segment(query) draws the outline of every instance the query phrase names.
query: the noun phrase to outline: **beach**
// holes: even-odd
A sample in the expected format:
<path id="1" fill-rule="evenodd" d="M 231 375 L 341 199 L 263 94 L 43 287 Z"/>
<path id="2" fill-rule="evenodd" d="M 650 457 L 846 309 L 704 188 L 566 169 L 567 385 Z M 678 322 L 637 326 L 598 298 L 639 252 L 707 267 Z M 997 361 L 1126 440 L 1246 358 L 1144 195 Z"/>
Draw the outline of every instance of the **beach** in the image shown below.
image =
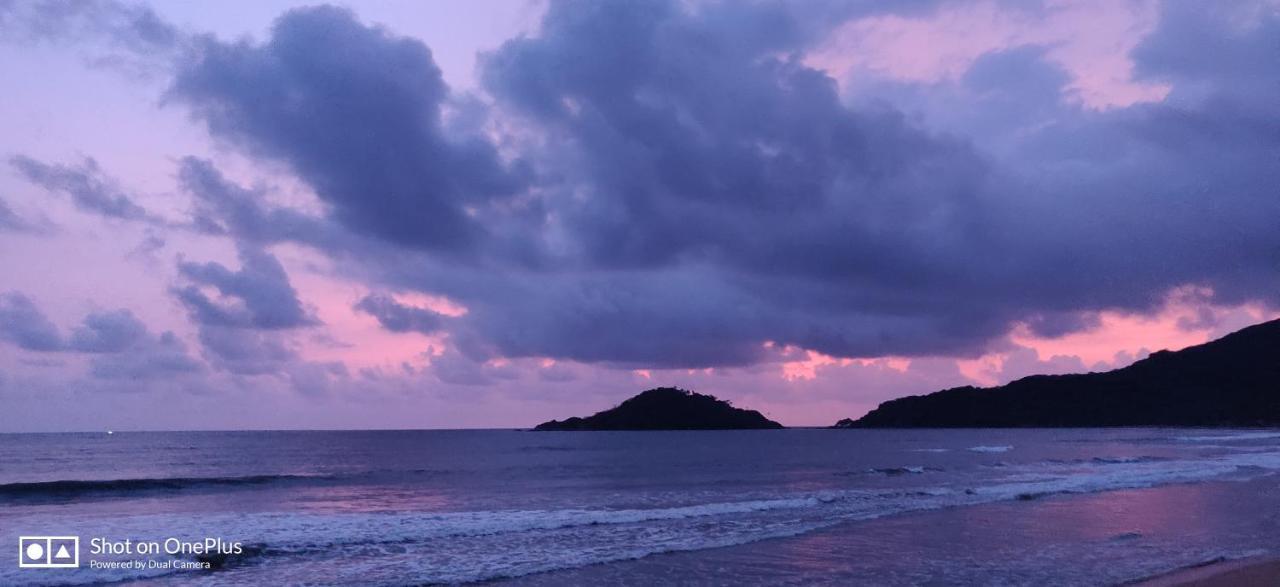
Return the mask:
<path id="1" fill-rule="evenodd" d="M 919 512 L 847 524 L 803 535 L 702 552 L 670 553 L 638 560 L 548 573 L 514 580 L 515 584 L 545 587 L 560 584 L 635 584 L 633 577 L 656 577 L 683 584 L 729 584 L 748 576 L 752 585 L 1044 585 L 1067 586 L 1111 585 L 1235 587 L 1245 580 L 1267 581 L 1278 568 L 1269 557 L 1280 545 L 1274 517 L 1240 507 L 1247 499 L 1263 508 L 1280 506 L 1274 479 L 1184 484 L 1081 495 L 1066 495 Z"/>
<path id="2" fill-rule="evenodd" d="M 1194 568 L 1177 571 L 1140 583 L 1138 587 L 1271 587 L 1280 584 L 1280 559 L 1265 557 L 1214 563 Z"/>

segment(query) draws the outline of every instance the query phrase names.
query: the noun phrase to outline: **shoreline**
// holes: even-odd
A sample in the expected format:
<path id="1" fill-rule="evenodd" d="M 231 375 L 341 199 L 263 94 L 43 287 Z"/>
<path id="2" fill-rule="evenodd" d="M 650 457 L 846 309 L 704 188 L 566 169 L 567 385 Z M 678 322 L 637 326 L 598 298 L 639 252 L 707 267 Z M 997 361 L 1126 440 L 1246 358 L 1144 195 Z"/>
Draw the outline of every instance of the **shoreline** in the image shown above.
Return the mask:
<path id="1" fill-rule="evenodd" d="M 1269 540 L 1226 546 L 1210 538 L 1229 528 L 1248 535 L 1259 529 L 1249 520 L 1231 521 L 1204 534 L 1206 520 L 1182 512 L 1212 512 L 1239 502 L 1242 497 L 1265 495 L 1276 478 L 1262 478 L 1245 483 L 1213 482 L 1126 489 L 1089 494 L 1062 494 L 1035 501 L 1006 501 L 967 506 L 906 512 L 876 518 L 852 520 L 802 534 L 702 550 L 680 551 L 511 579 L 510 584 L 525 587 L 549 587 L 567 584 L 626 584 L 638 577 L 677 577 L 689 583 L 733 583 L 746 568 L 755 584 L 785 583 L 823 585 L 874 584 L 985 584 L 999 580 L 1010 584 L 1073 583 L 1084 577 L 1089 584 L 1123 587 L 1171 587 L 1280 586 L 1280 550 Z M 977 554 L 967 547 L 955 548 L 957 535 L 982 545 L 980 554 L 1000 563 L 975 563 Z M 880 563 L 905 553 L 913 561 L 909 566 Z M 1044 571 L 1059 566 L 1075 567 L 1071 573 Z M 1027 544 L 1040 544 L 1044 547 L 1032 553 Z M 1071 550 L 1072 545 L 1092 545 L 1089 549 Z"/>
<path id="2" fill-rule="evenodd" d="M 1239 559 L 1217 561 L 1176 570 L 1134 583 L 1134 587 L 1268 587 L 1280 584 L 1280 559 L 1272 555 L 1264 555 Z"/>

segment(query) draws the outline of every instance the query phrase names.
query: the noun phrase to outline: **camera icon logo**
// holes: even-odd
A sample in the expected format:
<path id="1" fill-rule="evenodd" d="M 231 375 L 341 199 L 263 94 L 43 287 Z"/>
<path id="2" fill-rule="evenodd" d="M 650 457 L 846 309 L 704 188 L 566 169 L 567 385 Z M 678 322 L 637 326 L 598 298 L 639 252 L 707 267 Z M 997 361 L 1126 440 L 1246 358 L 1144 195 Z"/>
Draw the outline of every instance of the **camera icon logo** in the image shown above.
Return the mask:
<path id="1" fill-rule="evenodd" d="M 79 538 L 75 536 L 20 536 L 19 541 L 19 568 L 79 568 Z"/>

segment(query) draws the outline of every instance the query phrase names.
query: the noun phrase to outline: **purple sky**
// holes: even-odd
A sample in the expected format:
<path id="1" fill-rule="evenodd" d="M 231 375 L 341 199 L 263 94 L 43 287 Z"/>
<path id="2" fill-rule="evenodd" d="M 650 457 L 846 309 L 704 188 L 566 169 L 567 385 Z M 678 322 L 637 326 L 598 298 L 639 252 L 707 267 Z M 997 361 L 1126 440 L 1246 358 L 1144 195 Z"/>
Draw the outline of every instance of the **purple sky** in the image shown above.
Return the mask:
<path id="1" fill-rule="evenodd" d="M 823 425 L 861 414 L 887 398 L 965 384 L 997 384 L 1031 373 L 1119 367 L 1160 348 L 1182 348 L 1280 314 L 1280 3 L 1274 1 L 814 2 L 367 2 L 338 7 L 289 2 L 156 3 L 0 0 L 0 71 L 6 81 L 0 112 L 0 431 L 118 429 L 517 427 L 606 408 L 647 387 L 677 385 L 725 397 L 790 425 Z"/>

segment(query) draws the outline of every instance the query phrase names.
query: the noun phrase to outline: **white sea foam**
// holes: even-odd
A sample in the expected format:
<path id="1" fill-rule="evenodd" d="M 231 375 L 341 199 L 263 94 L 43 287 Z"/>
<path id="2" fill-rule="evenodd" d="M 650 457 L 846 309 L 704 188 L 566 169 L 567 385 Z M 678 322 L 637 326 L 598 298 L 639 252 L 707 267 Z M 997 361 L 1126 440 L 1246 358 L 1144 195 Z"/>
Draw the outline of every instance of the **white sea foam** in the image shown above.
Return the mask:
<path id="1" fill-rule="evenodd" d="M 654 508 L 601 509 L 491 510 L 448 512 L 309 513 L 167 514 L 85 518 L 76 522 L 80 534 L 140 538 L 175 535 L 183 538 L 218 534 L 262 546 L 271 564 L 245 566 L 254 583 L 288 582 L 292 571 L 335 581 L 350 580 L 368 583 L 480 581 L 637 558 L 657 553 L 706 549 L 801 534 L 843 522 L 872 519 L 901 513 L 1031 498 L 1062 493 L 1090 493 L 1228 478 L 1250 478 L 1280 470 L 1280 452 L 1239 451 L 1215 458 L 1102 457 L 1014 464 L 994 470 L 971 487 L 954 484 L 943 474 L 901 475 L 892 489 L 852 489 L 773 493 L 762 499 L 743 499 Z M 80 574 L 68 575 L 67 582 L 138 579 L 144 575 Z M 976 446 L 967 450 L 994 453 L 1010 451 L 1010 446 Z M 22 577 L 0 568 L 0 584 Z M 212 575 L 230 580 L 238 572 L 235 568 Z M 907 473 L 926 473 L 925 467 L 900 467 Z M 34 525 L 14 518 L 13 527 Z"/>
<path id="2" fill-rule="evenodd" d="M 976 446 L 968 448 L 969 451 L 983 453 L 1001 453 L 1009 451 L 1013 449 L 1013 446 L 1003 445 L 998 446 Z"/>
<path id="3" fill-rule="evenodd" d="M 1184 442 L 1226 442 L 1235 441 L 1258 440 L 1280 438 L 1280 432 L 1244 432 L 1236 434 L 1220 435 L 1190 436 L 1181 436 L 1175 437 L 1176 440 Z"/>
<path id="4" fill-rule="evenodd" d="M 159 531 L 233 535 L 264 546 L 286 569 L 294 560 L 311 562 L 351 548 L 376 552 L 381 565 L 390 557 L 404 557 L 400 571 L 411 570 L 415 581 L 463 583 L 642 557 L 653 553 L 712 548 L 804 533 L 846 521 L 872 519 L 894 514 L 1070 493 L 1088 493 L 1209 480 L 1239 474 L 1246 477 L 1280 470 L 1280 452 L 1247 452 L 1209 459 L 1136 459 L 1131 462 L 1046 462 L 1008 467 L 1007 472 L 979 487 L 926 486 L 889 490 L 850 489 L 778 495 L 775 499 L 744 500 L 652 509 L 582 509 L 430 513 L 286 514 L 273 513 L 197 516 L 154 515 L 86 522 L 88 532 L 119 536 L 146 536 Z M 332 568 L 337 573 L 355 572 Z"/>
<path id="5" fill-rule="evenodd" d="M 1091 493 L 1123 489 L 1145 488 L 1178 483 L 1205 481 L 1251 470 L 1262 472 L 1280 471 L 1280 452 L 1257 453 L 1251 452 L 1230 455 L 1212 459 L 1162 460 L 1137 460 L 1127 463 L 1101 462 L 1096 466 L 1083 470 L 1040 466 L 1027 469 L 1005 478 L 1006 482 L 975 489 L 975 493 L 1006 499 L 1021 499 L 1043 495 L 1066 493 Z"/>
<path id="6" fill-rule="evenodd" d="M 867 469 L 864 473 L 875 473 L 887 475 L 916 474 L 922 474 L 930 470 L 923 466 L 903 466 L 899 467 L 888 467 Z"/>

